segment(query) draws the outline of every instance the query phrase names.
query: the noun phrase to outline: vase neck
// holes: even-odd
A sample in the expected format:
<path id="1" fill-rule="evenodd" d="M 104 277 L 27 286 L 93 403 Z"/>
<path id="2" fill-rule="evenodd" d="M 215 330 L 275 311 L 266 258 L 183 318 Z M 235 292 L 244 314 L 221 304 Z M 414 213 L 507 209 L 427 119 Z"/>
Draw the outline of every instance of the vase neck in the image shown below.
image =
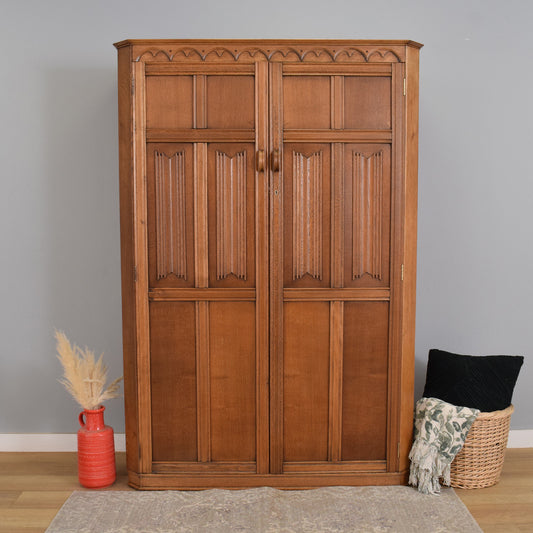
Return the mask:
<path id="1" fill-rule="evenodd" d="M 102 429 L 105 427 L 103 414 L 105 407 L 100 407 L 99 409 L 93 410 L 84 410 L 85 422 L 85 428 L 92 431 Z"/>

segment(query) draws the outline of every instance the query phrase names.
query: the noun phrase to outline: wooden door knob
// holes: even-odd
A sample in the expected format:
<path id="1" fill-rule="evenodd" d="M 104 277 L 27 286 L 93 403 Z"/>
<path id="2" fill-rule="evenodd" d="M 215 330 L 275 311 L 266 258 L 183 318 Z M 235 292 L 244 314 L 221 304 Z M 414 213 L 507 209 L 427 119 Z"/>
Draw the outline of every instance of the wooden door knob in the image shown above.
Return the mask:
<path id="1" fill-rule="evenodd" d="M 259 172 L 263 172 L 265 168 L 265 151 L 263 150 L 258 150 L 257 153 L 257 161 L 256 165 L 258 173 Z"/>
<path id="2" fill-rule="evenodd" d="M 280 162 L 279 149 L 276 149 L 272 151 L 271 158 L 271 167 L 274 172 L 278 172 L 280 168 Z"/>

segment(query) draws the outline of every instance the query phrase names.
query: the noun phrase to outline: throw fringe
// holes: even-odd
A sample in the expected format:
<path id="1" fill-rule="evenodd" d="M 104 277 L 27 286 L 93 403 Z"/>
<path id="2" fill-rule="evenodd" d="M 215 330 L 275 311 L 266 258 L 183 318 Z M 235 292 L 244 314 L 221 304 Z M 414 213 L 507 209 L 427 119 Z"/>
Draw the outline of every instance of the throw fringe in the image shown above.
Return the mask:
<path id="1" fill-rule="evenodd" d="M 441 479 L 444 485 L 450 486 L 450 464 L 462 447 L 470 428 L 478 414 L 480 410 L 454 406 L 436 398 L 423 398 L 417 402 L 415 418 L 415 439 L 409 455 L 411 462 L 409 484 L 418 487 L 418 491 L 425 494 L 440 494 Z"/>

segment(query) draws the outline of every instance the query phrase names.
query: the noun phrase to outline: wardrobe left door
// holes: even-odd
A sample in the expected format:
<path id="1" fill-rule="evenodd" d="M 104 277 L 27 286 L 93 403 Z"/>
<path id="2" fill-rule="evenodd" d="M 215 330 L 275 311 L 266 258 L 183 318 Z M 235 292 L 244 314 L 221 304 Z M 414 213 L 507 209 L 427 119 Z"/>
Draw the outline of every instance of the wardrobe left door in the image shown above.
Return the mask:
<path id="1" fill-rule="evenodd" d="M 142 125 L 145 137 L 143 163 L 145 167 L 146 257 L 147 342 L 141 381 L 150 401 L 140 405 L 146 423 L 142 427 L 146 473 L 166 473 L 181 476 L 220 473 L 267 473 L 268 467 L 268 197 L 265 156 L 267 133 L 267 63 L 206 64 L 202 63 L 155 63 L 144 63 Z"/>

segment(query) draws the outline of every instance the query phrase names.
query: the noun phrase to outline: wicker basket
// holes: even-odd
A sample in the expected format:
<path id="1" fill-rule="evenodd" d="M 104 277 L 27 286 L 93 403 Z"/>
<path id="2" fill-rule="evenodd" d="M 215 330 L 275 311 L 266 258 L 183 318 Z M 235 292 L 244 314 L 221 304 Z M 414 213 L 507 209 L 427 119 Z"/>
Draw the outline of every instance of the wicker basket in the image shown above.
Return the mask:
<path id="1" fill-rule="evenodd" d="M 462 449 L 451 464 L 451 486 L 456 488 L 469 489 L 482 488 L 492 486 L 499 481 L 503 465 L 505 452 L 508 439 L 511 415 L 515 408 L 511 405 L 505 410 L 490 412 L 483 412 L 479 414 L 469 432 Z"/>

